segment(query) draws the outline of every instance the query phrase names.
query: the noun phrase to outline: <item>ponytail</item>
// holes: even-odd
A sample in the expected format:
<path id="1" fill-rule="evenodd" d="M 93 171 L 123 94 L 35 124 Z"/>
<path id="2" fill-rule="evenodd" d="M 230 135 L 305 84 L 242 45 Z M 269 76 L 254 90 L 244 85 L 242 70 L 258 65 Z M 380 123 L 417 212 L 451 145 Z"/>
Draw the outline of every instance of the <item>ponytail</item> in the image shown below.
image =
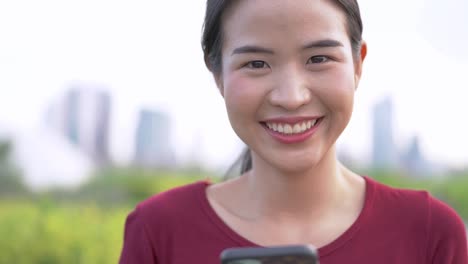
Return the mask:
<path id="1" fill-rule="evenodd" d="M 224 176 L 224 180 L 226 180 L 230 178 L 236 177 L 243 174 L 248 171 L 251 170 L 252 166 L 252 161 L 251 152 L 250 150 L 247 146 L 242 152 L 241 154 L 236 160 L 229 168 Z M 239 171 L 239 173 L 236 172 Z"/>
<path id="2" fill-rule="evenodd" d="M 246 147 L 241 155 L 240 159 L 241 161 L 241 168 L 240 173 L 241 175 L 248 171 L 252 168 L 252 160 L 250 148 Z"/>

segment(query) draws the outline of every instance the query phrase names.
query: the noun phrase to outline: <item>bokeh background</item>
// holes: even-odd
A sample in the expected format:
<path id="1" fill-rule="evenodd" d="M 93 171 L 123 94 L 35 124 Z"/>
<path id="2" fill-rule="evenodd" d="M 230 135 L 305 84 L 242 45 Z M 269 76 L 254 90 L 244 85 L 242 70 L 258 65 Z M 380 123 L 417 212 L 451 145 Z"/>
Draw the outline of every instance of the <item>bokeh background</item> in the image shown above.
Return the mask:
<path id="1" fill-rule="evenodd" d="M 224 108 L 223 100 L 203 62 L 200 40 L 205 0 L 161 1 L 95 0 L 65 1 L 0 0 L 0 263 L 116 263 L 121 249 L 125 217 L 139 201 L 171 187 L 203 179 L 218 181 L 225 175 L 242 150 L 243 144 L 231 130 Z M 354 117 L 338 143 L 340 160 L 355 170 L 394 186 L 427 190 L 450 205 L 468 222 L 468 126 L 466 121 L 468 86 L 468 2 L 464 0 L 405 0 L 383 1 L 360 0 L 364 25 L 364 37 L 369 47 L 362 80 L 356 96 Z"/>

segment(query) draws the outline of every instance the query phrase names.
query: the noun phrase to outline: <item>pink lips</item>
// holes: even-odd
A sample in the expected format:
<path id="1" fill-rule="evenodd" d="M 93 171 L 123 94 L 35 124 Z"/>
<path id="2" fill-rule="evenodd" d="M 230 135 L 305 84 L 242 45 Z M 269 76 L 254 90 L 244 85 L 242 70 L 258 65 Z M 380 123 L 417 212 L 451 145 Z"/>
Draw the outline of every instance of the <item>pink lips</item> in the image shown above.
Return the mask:
<path id="1" fill-rule="evenodd" d="M 262 122 L 263 126 L 270 135 L 275 139 L 282 143 L 289 144 L 299 143 L 305 141 L 315 133 L 320 125 L 323 118 L 318 116 L 307 117 L 285 117 L 269 119 Z M 306 121 L 313 120 L 318 119 L 315 125 L 302 133 L 292 134 L 286 134 L 274 131 L 268 128 L 265 123 L 289 124 L 291 125 Z"/>

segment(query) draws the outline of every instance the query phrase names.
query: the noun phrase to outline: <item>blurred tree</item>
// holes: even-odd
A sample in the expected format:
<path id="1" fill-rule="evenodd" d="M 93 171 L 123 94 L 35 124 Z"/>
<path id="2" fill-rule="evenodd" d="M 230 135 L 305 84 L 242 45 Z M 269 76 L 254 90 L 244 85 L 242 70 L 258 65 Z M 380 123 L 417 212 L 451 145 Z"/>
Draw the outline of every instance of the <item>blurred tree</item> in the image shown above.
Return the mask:
<path id="1" fill-rule="evenodd" d="M 0 140 L 0 197 L 9 196 L 25 194 L 27 191 L 27 189 L 23 182 L 20 174 L 18 170 L 12 163 L 10 159 L 10 156 L 12 148 L 12 142 L 5 140 Z"/>
<path id="2" fill-rule="evenodd" d="M 0 162 L 2 163 L 8 160 L 9 154 L 11 150 L 11 143 L 8 141 L 0 141 Z"/>

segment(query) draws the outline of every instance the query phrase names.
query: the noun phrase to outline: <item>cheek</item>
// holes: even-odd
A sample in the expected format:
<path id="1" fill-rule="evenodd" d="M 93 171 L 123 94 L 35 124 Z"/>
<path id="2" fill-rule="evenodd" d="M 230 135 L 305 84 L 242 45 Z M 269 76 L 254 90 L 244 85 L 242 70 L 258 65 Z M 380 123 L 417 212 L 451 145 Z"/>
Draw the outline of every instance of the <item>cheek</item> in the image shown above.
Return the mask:
<path id="1" fill-rule="evenodd" d="M 256 109 L 259 105 L 261 98 L 259 92 L 260 90 L 257 83 L 251 79 L 244 77 L 239 74 L 231 74 L 224 77 L 224 98 L 228 113 L 230 116 L 235 115 L 239 115 L 252 114 Z"/>
<path id="2" fill-rule="evenodd" d="M 326 85 L 321 90 L 321 94 L 320 96 L 328 110 L 333 114 L 334 118 L 340 119 L 344 122 L 348 122 L 353 110 L 354 97 L 355 91 L 355 85 L 354 76 L 351 70 L 344 69 L 340 69 L 342 70 L 331 72 L 330 75 L 325 79 L 320 80 Z"/>

